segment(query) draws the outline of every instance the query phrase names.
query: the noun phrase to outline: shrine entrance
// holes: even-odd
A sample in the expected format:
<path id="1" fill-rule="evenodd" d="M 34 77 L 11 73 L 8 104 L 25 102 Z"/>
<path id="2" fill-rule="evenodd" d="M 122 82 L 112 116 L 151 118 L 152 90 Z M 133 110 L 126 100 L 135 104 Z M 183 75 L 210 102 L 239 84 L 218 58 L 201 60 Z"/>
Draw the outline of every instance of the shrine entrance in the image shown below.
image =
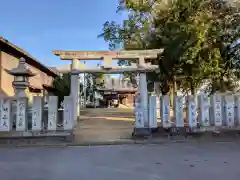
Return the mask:
<path id="1" fill-rule="evenodd" d="M 62 73 L 71 73 L 71 96 L 73 100 L 73 119 L 76 123 L 78 117 L 81 117 L 80 113 L 79 94 L 79 87 L 80 89 L 79 80 L 79 74 L 85 73 L 89 73 L 118 74 L 127 72 L 138 73 L 139 79 L 139 83 L 137 89 L 136 98 L 138 101 L 139 106 L 135 116 L 136 118 L 134 128 L 134 133 L 138 134 L 149 133 L 149 125 L 148 102 L 148 92 L 147 87 L 146 72 L 156 71 L 159 67 L 156 65 L 151 65 L 150 63 L 146 63 L 146 60 L 156 59 L 158 54 L 163 51 L 160 49 L 154 49 L 152 50 L 145 50 L 123 51 L 66 51 L 56 50 L 52 52 L 56 55 L 60 57 L 61 60 L 71 60 L 72 64 L 71 67 L 71 71 L 67 70 L 62 70 Z M 95 60 L 103 60 L 103 65 L 94 67 L 85 67 L 80 64 L 80 60 L 88 61 Z M 121 60 L 119 59 L 128 60 L 136 63 L 136 66 L 127 66 L 123 67 L 114 65 L 112 64 L 113 60 Z"/>

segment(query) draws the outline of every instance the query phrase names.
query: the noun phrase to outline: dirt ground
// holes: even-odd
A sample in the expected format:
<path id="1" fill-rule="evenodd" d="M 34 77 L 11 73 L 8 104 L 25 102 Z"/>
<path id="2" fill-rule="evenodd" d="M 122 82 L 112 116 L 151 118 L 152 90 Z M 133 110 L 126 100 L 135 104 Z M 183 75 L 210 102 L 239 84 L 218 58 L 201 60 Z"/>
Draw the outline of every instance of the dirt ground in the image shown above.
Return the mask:
<path id="1" fill-rule="evenodd" d="M 121 139 L 129 139 L 131 138 L 134 126 L 134 116 L 133 109 L 127 108 L 97 108 L 93 109 L 89 108 L 90 109 L 85 109 L 81 110 L 80 121 L 77 126 L 75 133 L 75 141 L 78 142 L 89 141 L 87 142 L 102 141 L 113 141 Z"/>

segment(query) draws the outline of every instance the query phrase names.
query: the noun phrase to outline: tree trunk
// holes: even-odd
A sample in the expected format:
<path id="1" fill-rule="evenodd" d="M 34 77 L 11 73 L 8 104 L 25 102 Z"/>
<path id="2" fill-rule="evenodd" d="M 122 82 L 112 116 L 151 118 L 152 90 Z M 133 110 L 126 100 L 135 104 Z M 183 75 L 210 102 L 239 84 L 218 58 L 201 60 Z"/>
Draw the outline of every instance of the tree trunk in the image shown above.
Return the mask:
<path id="1" fill-rule="evenodd" d="M 195 95 L 195 89 L 193 85 L 191 83 L 191 95 Z"/>
<path id="2" fill-rule="evenodd" d="M 173 94 L 176 95 L 177 93 L 176 94 L 177 89 L 176 76 L 174 76 L 173 79 Z"/>
<path id="3" fill-rule="evenodd" d="M 171 87 L 170 94 L 170 106 L 173 107 L 174 101 L 174 94 L 173 87 Z"/>
<path id="4" fill-rule="evenodd" d="M 159 97 L 160 95 L 161 90 L 160 89 L 159 82 L 154 82 L 154 89 L 157 96 Z"/>
<path id="5" fill-rule="evenodd" d="M 174 76 L 172 81 L 171 94 L 171 105 L 173 108 L 174 102 L 174 96 L 178 95 L 177 94 L 176 91 L 177 87 L 176 82 L 176 77 Z"/>
<path id="6" fill-rule="evenodd" d="M 190 85 L 191 95 L 195 96 L 193 95 L 195 95 L 195 88 L 192 80 L 190 81 Z"/>
<path id="7" fill-rule="evenodd" d="M 224 78 L 223 80 L 224 74 L 222 74 L 220 78 L 220 91 L 222 92 L 226 92 L 226 88 Z"/>
<path id="8" fill-rule="evenodd" d="M 169 82 L 165 80 L 163 83 L 162 81 L 162 85 L 160 89 L 161 89 L 162 96 L 163 95 L 167 95 L 170 91 L 170 89 Z"/>

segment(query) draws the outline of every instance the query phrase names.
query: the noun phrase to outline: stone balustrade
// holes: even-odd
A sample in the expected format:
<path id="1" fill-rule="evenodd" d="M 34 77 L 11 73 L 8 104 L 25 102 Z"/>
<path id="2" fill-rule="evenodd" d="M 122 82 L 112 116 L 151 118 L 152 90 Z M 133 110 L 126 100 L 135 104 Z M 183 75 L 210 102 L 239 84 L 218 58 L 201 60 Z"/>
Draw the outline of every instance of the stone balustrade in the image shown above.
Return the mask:
<path id="1" fill-rule="evenodd" d="M 205 94 L 198 95 L 197 98 L 193 96 L 182 97 L 178 96 L 174 97 L 174 102 L 173 113 L 171 112 L 170 103 L 170 97 L 167 95 L 158 97 L 154 95 L 149 97 L 148 106 L 149 122 L 148 126 L 144 126 L 143 121 L 141 114 L 143 112 L 139 98 L 136 101 L 136 122 L 137 126 L 134 128 L 143 128 L 154 129 L 158 128 L 165 129 L 184 129 L 190 132 L 207 131 L 211 131 L 223 129 L 234 130 L 238 130 L 240 127 L 240 94 L 223 94 L 218 93 L 213 95 L 209 96 Z M 159 120 L 158 115 L 160 113 L 160 122 L 156 122 Z M 182 99 L 185 98 L 185 101 Z M 160 99 L 160 101 L 156 100 Z"/>
<path id="2" fill-rule="evenodd" d="M 68 96 L 64 97 L 63 109 L 58 109 L 58 98 L 55 96 L 50 96 L 49 99 L 47 108 L 44 108 L 43 103 L 43 97 L 35 96 L 33 99 L 33 103 L 31 108 L 28 108 L 28 102 L 27 98 L 23 97 L 14 97 L 10 98 L 0 99 L 0 132 L 43 132 L 72 131 L 74 127 L 75 123 L 73 119 L 73 115 L 72 108 L 73 104 L 72 97 Z"/>

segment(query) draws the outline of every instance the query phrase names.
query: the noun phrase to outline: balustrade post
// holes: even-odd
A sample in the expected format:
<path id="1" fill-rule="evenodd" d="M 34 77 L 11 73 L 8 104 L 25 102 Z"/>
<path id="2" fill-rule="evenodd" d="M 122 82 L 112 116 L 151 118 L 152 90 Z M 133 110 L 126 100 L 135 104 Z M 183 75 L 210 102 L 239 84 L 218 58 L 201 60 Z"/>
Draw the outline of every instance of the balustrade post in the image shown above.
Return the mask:
<path id="1" fill-rule="evenodd" d="M 63 124 L 64 130 L 72 130 L 73 128 L 73 121 L 72 114 L 73 116 L 72 110 L 73 110 L 72 106 L 73 104 L 72 102 L 73 100 L 71 96 L 65 96 L 64 99 L 64 112 L 63 119 L 64 117 Z"/>
<path id="2" fill-rule="evenodd" d="M 58 114 L 58 97 L 56 96 L 49 96 L 48 107 L 48 130 L 52 131 L 56 131 L 57 126 Z"/>
<path id="3" fill-rule="evenodd" d="M 235 123 L 238 127 L 240 124 L 240 94 L 236 94 L 235 97 Z"/>
<path id="4" fill-rule="evenodd" d="M 188 127 L 191 129 L 197 128 L 197 108 L 195 98 L 196 97 L 192 95 L 188 95 L 190 96 L 187 96 L 187 115 Z"/>
<path id="5" fill-rule="evenodd" d="M 8 132 L 12 130 L 12 124 L 13 122 L 11 118 L 11 100 L 13 99 L 9 98 L 2 98 L 4 99 L 0 99 L 0 131 L 4 132 Z"/>
<path id="6" fill-rule="evenodd" d="M 209 115 L 210 115 L 209 109 L 210 107 L 209 103 L 208 96 L 207 94 L 200 94 L 198 97 L 198 101 L 199 111 L 198 116 L 199 121 L 199 125 L 202 127 L 208 127 L 210 124 L 210 119 Z"/>
<path id="7" fill-rule="evenodd" d="M 211 109 L 210 114 L 211 116 L 210 121 L 211 125 L 218 127 L 221 127 L 222 125 L 222 95 L 221 95 L 217 93 L 218 94 L 213 94 L 211 97 Z"/>
<path id="8" fill-rule="evenodd" d="M 156 106 L 156 96 L 154 95 L 155 96 L 150 96 L 149 99 L 149 126 L 152 132 L 156 130 L 158 126 L 157 123 L 157 116 L 156 109 L 157 111 Z"/>
<path id="9" fill-rule="evenodd" d="M 27 119 L 28 115 L 27 109 L 28 105 L 28 99 L 24 97 L 21 97 L 17 98 L 17 106 L 16 123 L 16 131 L 26 131 L 28 128 L 28 123 Z"/>
<path id="10" fill-rule="evenodd" d="M 42 126 L 43 112 L 43 97 L 39 96 L 34 96 L 33 98 L 32 115 L 32 130 L 35 131 L 40 131 L 42 130 Z"/>
<path id="11" fill-rule="evenodd" d="M 223 97 L 223 125 L 230 127 L 234 127 L 235 124 L 234 119 L 234 96 L 232 95 L 226 95 L 224 96 Z"/>
<path id="12" fill-rule="evenodd" d="M 174 123 L 177 128 L 183 128 L 184 126 L 183 110 L 183 98 L 179 96 L 174 96 Z"/>
<path id="13" fill-rule="evenodd" d="M 144 128 L 144 124 L 143 113 L 141 107 L 141 99 L 139 95 L 136 95 L 135 98 L 135 129 L 139 129 Z"/>
<path id="14" fill-rule="evenodd" d="M 160 104 L 161 102 L 160 108 L 161 124 L 162 128 L 171 128 L 172 124 L 171 122 L 170 109 L 170 99 L 169 95 L 163 95 L 165 96 L 161 96 Z"/>

